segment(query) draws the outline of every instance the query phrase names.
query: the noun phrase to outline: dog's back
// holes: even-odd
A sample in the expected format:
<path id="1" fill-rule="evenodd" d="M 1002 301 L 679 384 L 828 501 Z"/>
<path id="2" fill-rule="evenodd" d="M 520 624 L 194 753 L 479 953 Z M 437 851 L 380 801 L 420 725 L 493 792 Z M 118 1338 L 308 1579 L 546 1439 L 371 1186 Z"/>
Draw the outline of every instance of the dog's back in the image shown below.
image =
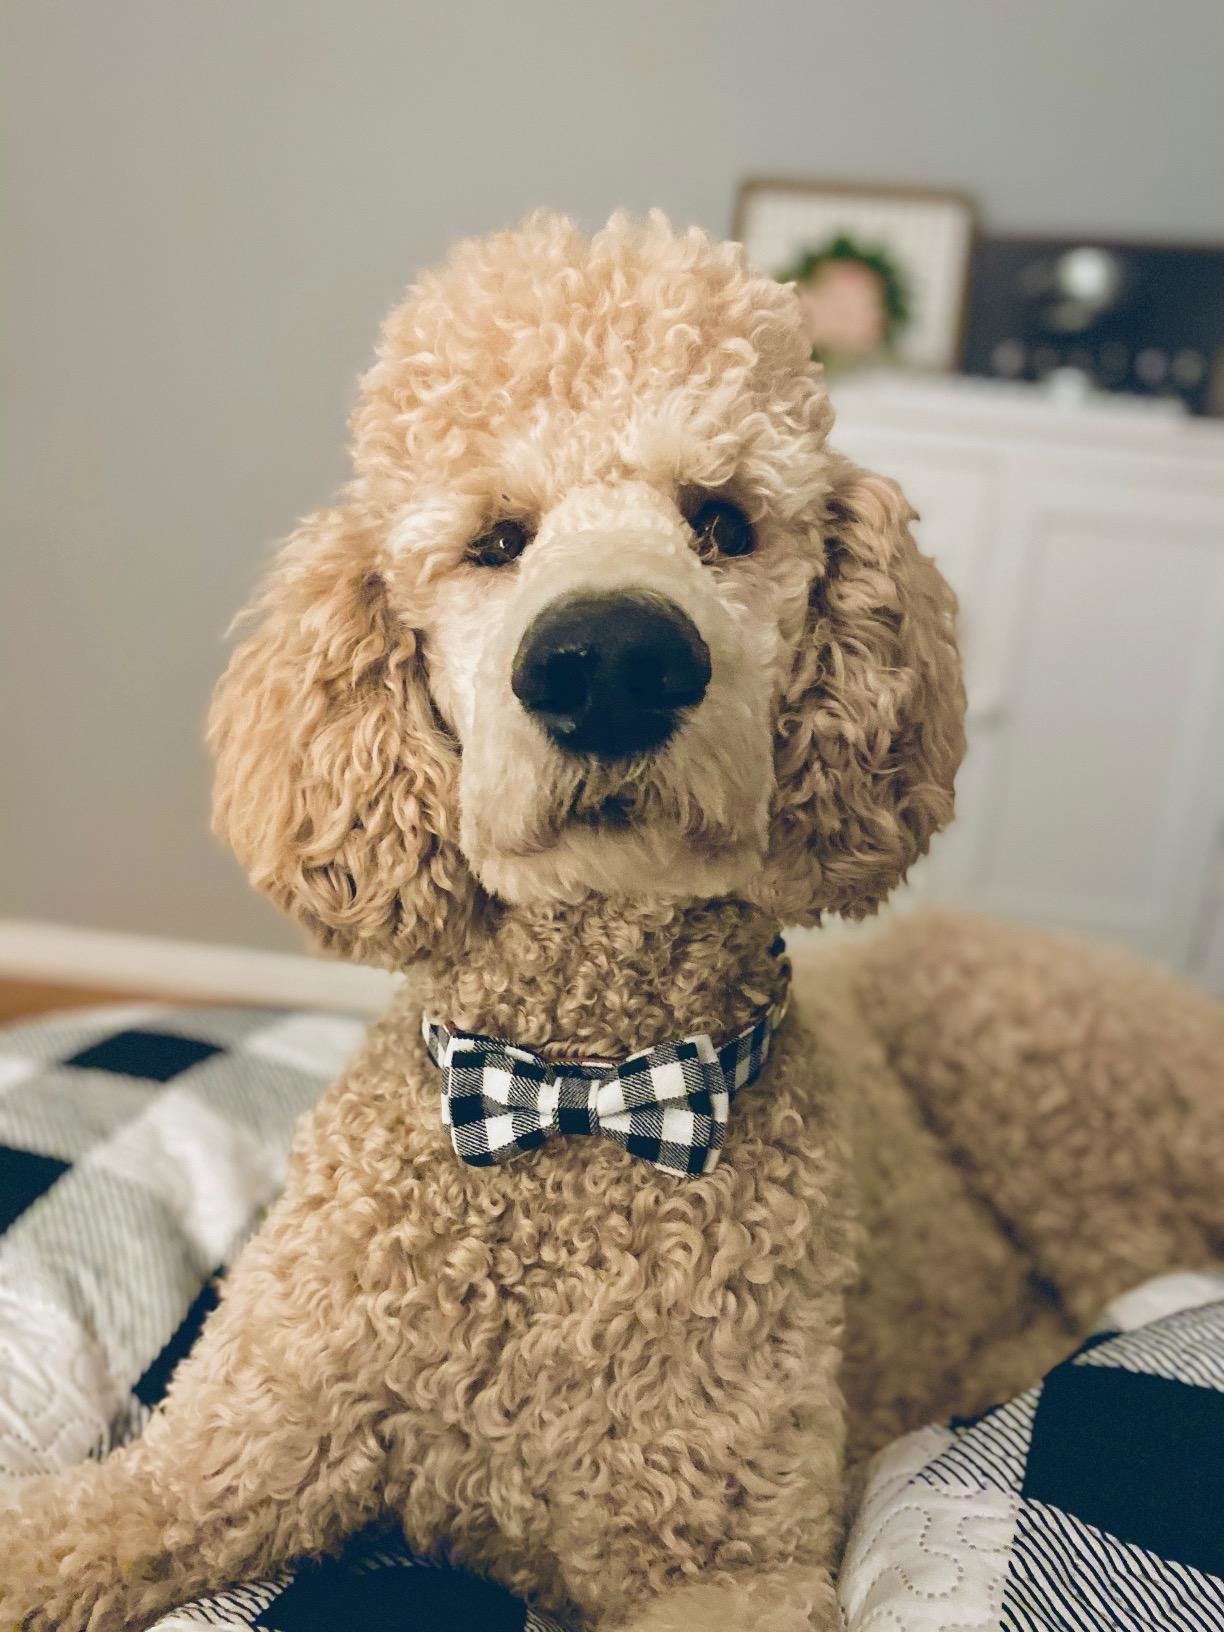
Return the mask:
<path id="1" fill-rule="evenodd" d="M 836 1038 L 852 1122 L 864 1270 L 849 1310 L 846 1373 L 852 1454 L 940 1414 L 971 1411 L 1028 1385 L 1077 1342 L 1109 1299 L 1163 1269 L 1199 1267 L 1224 1252 L 1224 1006 L 1111 948 L 947 911 L 925 911 L 846 946 L 837 943 L 796 960 L 800 997 L 817 1032 Z"/>

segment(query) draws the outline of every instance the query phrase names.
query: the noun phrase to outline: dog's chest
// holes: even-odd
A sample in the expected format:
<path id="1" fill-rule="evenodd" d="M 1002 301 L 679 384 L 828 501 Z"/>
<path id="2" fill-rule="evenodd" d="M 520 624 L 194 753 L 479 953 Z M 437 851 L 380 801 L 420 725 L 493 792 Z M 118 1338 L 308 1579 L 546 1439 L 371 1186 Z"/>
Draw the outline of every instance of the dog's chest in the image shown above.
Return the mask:
<path id="1" fill-rule="evenodd" d="M 618 1446 L 639 1445 L 671 1430 L 699 1431 L 702 1417 L 719 1410 L 721 1389 L 754 1383 L 768 1396 L 773 1385 L 799 1371 L 815 1336 L 811 1307 L 820 1242 L 803 1200 L 779 1188 L 764 1200 L 753 1183 L 725 1186 L 721 1197 L 713 1198 L 616 1153 L 582 1144 L 540 1154 L 533 1183 L 516 1196 L 510 1175 L 497 1175 L 512 1200 L 427 1247 L 416 1264 L 398 1347 L 407 1389 L 432 1418 L 492 1454 L 522 1455 L 525 1442 L 563 1440 L 569 1455 L 590 1464 L 624 1459 Z"/>
<path id="2" fill-rule="evenodd" d="M 558 1607 L 572 1590 L 570 1561 L 598 1543 L 604 1565 L 617 1548 L 654 1557 L 646 1545 L 667 1511 L 695 1510 L 709 1530 L 686 1541 L 703 1558 L 732 1545 L 738 1524 L 783 1529 L 805 1475 L 804 1435 L 835 1432 L 821 1420 L 833 1396 L 829 1334 L 837 1329 L 841 1295 L 817 1270 L 826 1235 L 800 1181 L 786 1186 L 778 1158 L 757 1157 L 767 1176 L 728 1173 L 719 1191 L 666 1178 L 617 1152 L 579 1145 L 542 1152 L 523 1191 L 437 1243 L 417 1266 L 393 1387 L 406 1406 L 386 1428 L 393 1436 L 391 1497 L 415 1546 L 444 1550 Z M 495 1178 L 510 1189 L 510 1169 Z"/>

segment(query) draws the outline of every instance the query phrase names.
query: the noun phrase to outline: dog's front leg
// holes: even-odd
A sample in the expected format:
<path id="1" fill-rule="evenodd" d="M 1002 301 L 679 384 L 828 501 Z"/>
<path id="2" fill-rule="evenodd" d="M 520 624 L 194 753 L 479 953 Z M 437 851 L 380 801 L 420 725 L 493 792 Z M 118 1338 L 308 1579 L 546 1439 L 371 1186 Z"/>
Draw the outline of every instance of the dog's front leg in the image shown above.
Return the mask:
<path id="1" fill-rule="evenodd" d="M 196 1347 L 175 1375 L 166 1401 L 136 1443 L 104 1461 L 19 1487 L 14 1506 L 0 1506 L 0 1627 L 5 1632 L 135 1632 L 168 1608 L 242 1578 L 266 1574 L 294 1556 L 329 1549 L 375 1513 L 382 1465 L 373 1429 L 376 1404 L 347 1373 L 345 1357 L 327 1345 L 326 1330 L 343 1325 L 339 1296 L 326 1283 L 292 1221 L 275 1214 L 238 1262 L 221 1303 Z"/>
<path id="2" fill-rule="evenodd" d="M 724 1574 L 682 1586 L 650 1603 L 618 1628 L 618 1632 L 833 1632 L 839 1623 L 835 1589 L 827 1568 L 799 1564 Z"/>

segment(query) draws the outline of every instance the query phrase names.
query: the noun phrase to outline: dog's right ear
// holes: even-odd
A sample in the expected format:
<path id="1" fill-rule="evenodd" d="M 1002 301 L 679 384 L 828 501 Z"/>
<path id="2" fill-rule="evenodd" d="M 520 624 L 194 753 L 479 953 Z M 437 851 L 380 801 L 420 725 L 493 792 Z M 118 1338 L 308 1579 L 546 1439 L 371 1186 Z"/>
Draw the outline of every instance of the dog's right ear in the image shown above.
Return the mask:
<path id="1" fill-rule="evenodd" d="M 377 565 L 374 532 L 353 509 L 321 510 L 302 524 L 283 550 L 249 613 L 259 625 L 234 653 L 214 696 L 207 735 L 216 758 L 213 831 L 231 846 L 253 882 L 327 950 L 396 969 L 467 931 L 479 892 L 457 845 L 459 754 L 438 721 L 427 688 L 419 634 L 399 621 L 388 605 Z"/>

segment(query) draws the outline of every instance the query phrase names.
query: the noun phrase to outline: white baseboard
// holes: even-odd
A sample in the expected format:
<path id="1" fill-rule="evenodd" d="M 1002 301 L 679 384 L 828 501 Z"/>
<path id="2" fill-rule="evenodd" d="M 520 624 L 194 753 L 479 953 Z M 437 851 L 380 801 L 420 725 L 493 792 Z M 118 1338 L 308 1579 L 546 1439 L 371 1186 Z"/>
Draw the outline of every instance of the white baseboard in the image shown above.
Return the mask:
<path id="1" fill-rule="evenodd" d="M 330 962 L 305 955 L 280 954 L 245 948 L 10 919 L 0 919 L 0 974 L 22 979 L 45 980 L 160 996 L 327 1008 L 368 1015 L 384 1009 L 398 978 L 380 970 Z"/>

